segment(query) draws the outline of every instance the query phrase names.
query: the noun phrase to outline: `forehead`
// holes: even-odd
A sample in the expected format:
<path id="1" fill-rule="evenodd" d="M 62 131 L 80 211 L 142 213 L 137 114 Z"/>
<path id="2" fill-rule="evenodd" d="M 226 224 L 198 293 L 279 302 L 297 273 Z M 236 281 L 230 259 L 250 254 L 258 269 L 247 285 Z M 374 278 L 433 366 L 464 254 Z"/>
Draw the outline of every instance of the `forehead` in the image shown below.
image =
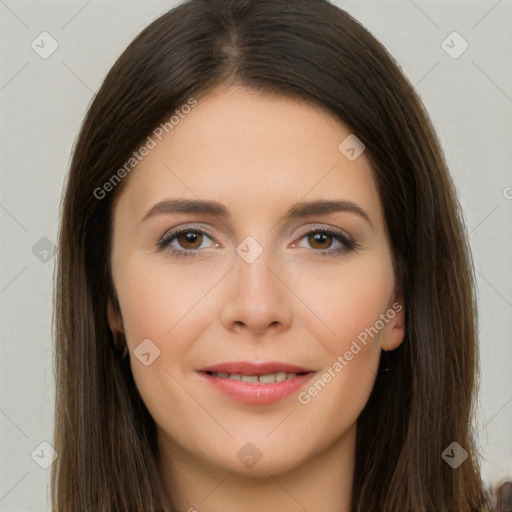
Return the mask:
<path id="1" fill-rule="evenodd" d="M 197 199 L 215 199 L 233 207 L 234 213 L 255 213 L 261 215 L 262 211 L 278 215 L 281 210 L 300 200 L 325 199 L 347 199 L 358 202 L 378 220 L 381 214 L 380 205 L 371 167 L 364 153 L 351 162 L 338 147 L 352 133 L 348 127 L 328 113 L 292 98 L 267 94 L 262 94 L 235 86 L 212 91 L 197 100 L 197 105 L 181 116 L 178 123 L 158 140 L 153 136 L 156 144 L 132 172 L 129 182 L 119 198 L 118 207 L 134 220 L 140 219 L 153 204 L 169 197 L 187 197 Z"/>

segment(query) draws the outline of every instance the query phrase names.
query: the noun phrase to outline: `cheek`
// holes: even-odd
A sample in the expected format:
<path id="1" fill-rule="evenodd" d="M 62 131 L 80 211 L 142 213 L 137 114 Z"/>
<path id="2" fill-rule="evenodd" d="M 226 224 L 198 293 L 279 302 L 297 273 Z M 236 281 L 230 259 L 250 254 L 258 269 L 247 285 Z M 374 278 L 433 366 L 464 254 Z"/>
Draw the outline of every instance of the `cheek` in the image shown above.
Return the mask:
<path id="1" fill-rule="evenodd" d="M 117 277 L 116 287 L 123 318 L 123 323 L 130 352 L 130 362 L 133 376 L 137 387 L 145 403 L 152 412 L 156 412 L 161 406 L 160 402 L 165 395 L 172 396 L 175 404 L 179 402 L 182 392 L 178 383 L 187 378 L 191 368 L 188 362 L 188 355 L 196 340 L 205 332 L 212 321 L 212 290 L 224 272 L 218 266 L 216 271 L 199 271 L 192 266 L 172 267 L 162 258 L 152 258 L 134 255 L 124 260 Z M 146 367 L 137 356 L 143 351 L 138 347 L 147 347 L 144 353 L 149 351 L 151 363 Z M 189 408 L 190 403 L 186 401 L 182 405 Z M 166 392 L 160 392 L 165 388 Z"/>
<path id="2" fill-rule="evenodd" d="M 297 280 L 295 284 L 296 289 L 302 286 L 301 290 L 315 314 L 305 321 L 308 329 L 321 344 L 328 354 L 325 365 L 299 399 L 300 403 L 316 417 L 325 419 L 324 424 L 332 422 L 332 427 L 340 431 L 356 420 L 367 401 L 377 373 L 380 351 L 380 339 L 386 328 L 380 316 L 386 313 L 394 284 L 394 279 L 391 260 L 386 251 L 381 251 L 348 260 L 345 265 L 331 268 L 323 267 L 323 273 L 311 271 L 306 280 Z"/>
<path id="3" fill-rule="evenodd" d="M 348 350 L 354 340 L 360 339 L 364 341 L 366 332 L 368 346 L 379 338 L 382 327 L 380 323 L 379 333 L 375 334 L 373 329 L 381 314 L 385 314 L 394 285 L 394 279 L 391 260 L 386 250 L 352 256 L 340 265 L 313 266 L 302 274 L 296 273 L 294 279 L 289 280 L 290 286 L 299 297 L 304 297 L 305 307 L 297 309 L 308 328 L 334 358 Z M 361 353 L 356 359 L 361 359 L 365 356 Z M 372 332 L 373 336 L 368 335 L 368 329 Z"/>
<path id="4" fill-rule="evenodd" d="M 143 401 L 158 424 L 164 424 L 176 434 L 188 428 L 185 415 L 178 415 L 170 420 L 169 410 L 189 411 L 191 415 L 201 416 L 202 411 L 194 409 L 195 403 L 182 387 L 187 379 L 187 368 L 185 364 L 190 348 L 211 321 L 211 309 L 208 316 L 205 306 L 208 298 L 208 292 L 215 284 L 217 277 L 211 273 L 186 270 L 184 264 L 181 271 L 166 264 L 164 259 L 136 255 L 124 260 L 117 277 L 116 285 L 127 341 L 130 351 L 130 365 L 135 383 Z M 149 353 L 150 364 L 145 365 L 138 356 L 143 345 Z"/>
<path id="5" fill-rule="evenodd" d="M 163 258 L 154 258 L 153 262 L 147 257 L 134 257 L 129 261 L 125 261 L 116 286 L 123 318 L 123 324 L 133 344 L 146 338 L 161 344 L 168 339 L 173 339 L 173 347 L 178 347 L 182 336 L 176 335 L 184 325 L 187 325 L 188 339 L 201 326 L 201 305 L 218 278 L 213 272 L 209 272 L 203 268 L 199 271 L 189 268 L 167 266 Z M 129 348 L 135 348 L 132 344 Z"/>

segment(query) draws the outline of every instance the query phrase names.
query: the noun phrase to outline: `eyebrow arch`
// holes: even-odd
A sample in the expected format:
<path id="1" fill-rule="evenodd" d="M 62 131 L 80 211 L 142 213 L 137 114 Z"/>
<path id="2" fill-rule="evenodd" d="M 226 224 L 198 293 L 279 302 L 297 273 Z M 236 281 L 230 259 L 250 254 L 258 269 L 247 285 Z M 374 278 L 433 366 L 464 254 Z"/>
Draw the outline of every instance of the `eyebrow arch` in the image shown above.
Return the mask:
<path id="1" fill-rule="evenodd" d="M 170 198 L 162 201 L 156 204 L 146 213 L 141 222 L 142 223 L 152 217 L 160 214 L 181 213 L 194 213 L 209 214 L 226 218 L 231 218 L 231 215 L 225 205 L 216 201 L 208 200 L 200 200 L 184 198 Z M 306 217 L 316 215 L 327 214 L 335 212 L 350 212 L 358 215 L 365 220 L 373 227 L 373 225 L 368 214 L 359 206 L 354 202 L 347 200 L 311 200 L 313 201 L 298 202 L 288 210 L 282 218 L 286 220 Z"/>

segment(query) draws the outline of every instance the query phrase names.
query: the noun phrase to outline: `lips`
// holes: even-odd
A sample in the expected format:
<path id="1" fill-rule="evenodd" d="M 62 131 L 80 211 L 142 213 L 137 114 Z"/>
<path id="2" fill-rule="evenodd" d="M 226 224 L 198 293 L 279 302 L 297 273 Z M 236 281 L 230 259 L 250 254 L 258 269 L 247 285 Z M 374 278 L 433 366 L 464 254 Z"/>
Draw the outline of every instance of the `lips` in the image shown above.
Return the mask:
<path id="1" fill-rule="evenodd" d="M 315 371 L 304 367 L 288 363 L 278 362 L 242 362 L 227 362 L 209 366 L 199 370 L 200 377 L 206 382 L 225 395 L 242 403 L 253 405 L 267 405 L 280 401 L 298 390 L 314 375 Z"/>

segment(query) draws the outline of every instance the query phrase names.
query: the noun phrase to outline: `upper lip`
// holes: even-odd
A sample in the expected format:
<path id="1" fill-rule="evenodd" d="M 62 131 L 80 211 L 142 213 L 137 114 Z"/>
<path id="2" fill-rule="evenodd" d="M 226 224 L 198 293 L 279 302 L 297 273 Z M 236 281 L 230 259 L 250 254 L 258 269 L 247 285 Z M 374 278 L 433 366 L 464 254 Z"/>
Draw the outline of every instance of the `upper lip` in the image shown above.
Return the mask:
<path id="1" fill-rule="evenodd" d="M 198 371 L 234 374 L 253 375 L 262 375 L 281 372 L 292 373 L 308 373 L 314 371 L 300 366 L 288 363 L 275 361 L 261 362 L 237 361 L 225 362 L 213 365 L 203 368 Z"/>

